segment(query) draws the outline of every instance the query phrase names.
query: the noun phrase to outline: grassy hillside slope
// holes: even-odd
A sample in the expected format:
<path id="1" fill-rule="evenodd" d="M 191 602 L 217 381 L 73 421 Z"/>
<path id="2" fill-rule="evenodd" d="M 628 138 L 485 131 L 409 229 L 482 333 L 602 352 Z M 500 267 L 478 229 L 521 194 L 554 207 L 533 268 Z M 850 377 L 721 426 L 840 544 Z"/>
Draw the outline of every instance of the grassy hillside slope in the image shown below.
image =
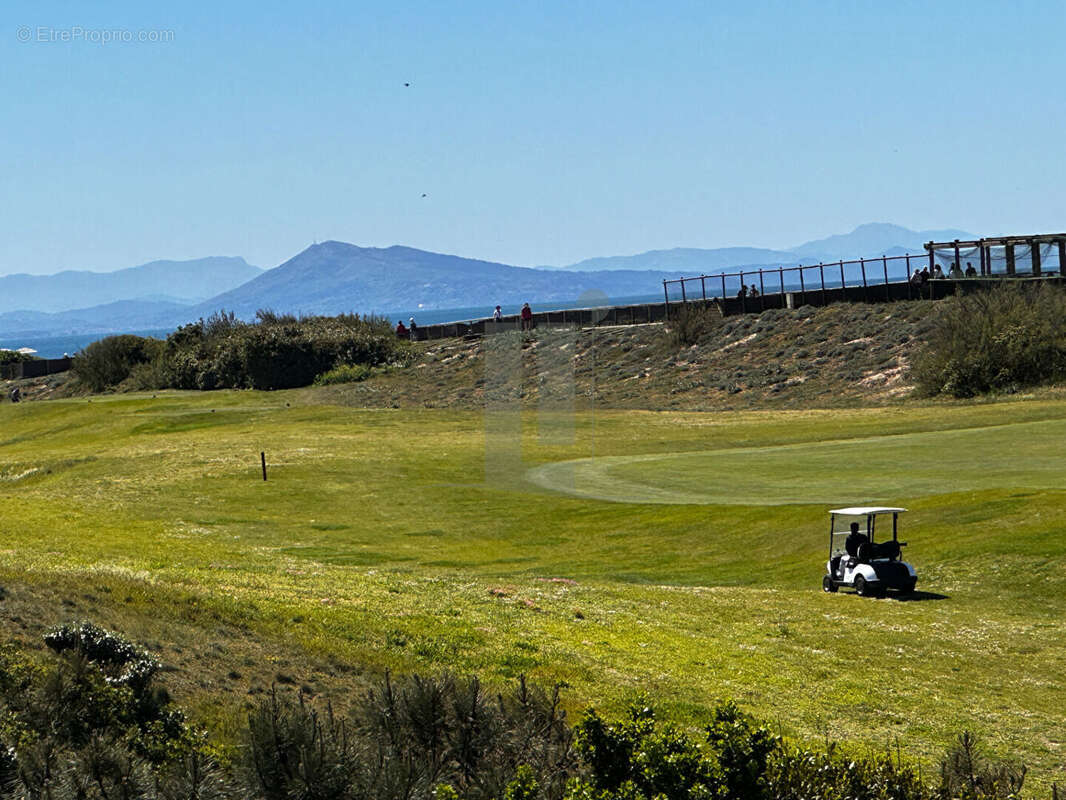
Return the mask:
<path id="1" fill-rule="evenodd" d="M 326 394 L 327 401 L 360 406 L 432 407 L 479 407 L 503 392 L 507 398 L 521 397 L 530 404 L 576 403 L 578 407 L 668 409 L 801 408 L 893 402 L 911 391 L 906 368 L 929 328 L 934 305 L 915 301 L 883 305 L 839 304 L 821 308 L 810 307 L 723 318 L 707 314 L 707 330 L 692 344 L 676 344 L 671 334 L 672 324 L 587 329 L 580 331 L 539 329 L 527 337 L 517 332 L 468 341 L 452 339 L 418 344 L 420 357 L 413 366 L 354 386 L 335 387 Z M 521 351 L 521 370 L 511 375 L 515 355 Z"/>
<path id="2" fill-rule="evenodd" d="M 277 680 L 342 697 L 367 671 L 454 669 L 504 681 L 520 674 L 568 682 L 570 702 L 615 704 L 637 689 L 652 690 L 675 715 L 698 723 L 717 699 L 733 698 L 800 738 L 817 740 L 826 732 L 933 760 L 961 728 L 976 729 L 996 748 L 1023 756 L 1043 784 L 1063 777 L 1066 694 L 1060 664 L 1066 645 L 1066 525 L 1061 458 L 1053 445 L 1066 433 L 1066 402 L 1059 400 L 800 411 L 704 413 L 612 410 L 564 412 L 557 404 L 521 412 L 505 391 L 486 411 L 447 409 L 357 409 L 325 404 L 323 391 L 135 395 L 0 406 L 0 535 L 3 626 L 7 634 L 31 642 L 47 624 L 89 616 L 160 650 L 176 694 L 225 732 L 247 695 Z M 864 501 L 908 505 L 903 529 L 925 593 L 912 603 L 821 593 L 828 506 Z M 269 481 L 259 474 L 259 451 L 268 453 Z"/>

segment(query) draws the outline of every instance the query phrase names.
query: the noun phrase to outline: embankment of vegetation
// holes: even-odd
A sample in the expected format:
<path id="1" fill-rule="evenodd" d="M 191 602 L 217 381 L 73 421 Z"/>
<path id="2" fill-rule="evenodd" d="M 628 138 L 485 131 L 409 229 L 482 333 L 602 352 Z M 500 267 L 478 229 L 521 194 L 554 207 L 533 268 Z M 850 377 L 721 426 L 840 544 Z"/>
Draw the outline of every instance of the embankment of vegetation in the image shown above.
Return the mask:
<path id="1" fill-rule="evenodd" d="M 113 633 L 86 622 L 54 628 L 43 638 L 51 657 L 38 660 L 10 647 L 0 651 L 0 797 L 154 800 L 158 798 L 329 798 L 343 800 L 684 800 L 699 798 L 730 800 L 816 800 L 843 797 L 868 800 L 1003 800 L 1019 796 L 1027 770 L 1016 761 L 987 758 L 971 733 L 962 733 L 940 762 L 939 774 L 924 779 L 919 768 L 896 753 L 861 752 L 833 740 L 814 750 L 794 745 L 730 702 L 719 704 L 700 733 L 658 719 L 651 701 L 637 697 L 619 718 L 604 717 L 591 707 L 572 725 L 561 703 L 559 685 L 547 690 L 521 679 L 506 687 L 486 687 L 476 677 L 412 676 L 395 681 L 387 674 L 339 714 L 327 703 L 276 688 L 252 706 L 234 742 L 218 743 L 189 723 L 158 680 L 163 664 L 146 650 Z"/>

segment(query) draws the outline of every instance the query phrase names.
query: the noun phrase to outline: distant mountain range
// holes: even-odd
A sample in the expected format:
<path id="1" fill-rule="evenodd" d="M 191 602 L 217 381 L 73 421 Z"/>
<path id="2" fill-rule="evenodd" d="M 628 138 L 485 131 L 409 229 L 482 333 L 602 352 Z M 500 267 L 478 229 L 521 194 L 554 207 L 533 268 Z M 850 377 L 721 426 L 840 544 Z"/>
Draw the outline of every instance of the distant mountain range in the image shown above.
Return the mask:
<path id="1" fill-rule="evenodd" d="M 254 278 L 264 271 L 239 257 L 210 257 L 188 261 L 156 261 L 112 272 L 66 271 L 51 275 L 12 274 L 0 277 L 0 312 L 27 310 L 46 312 L 58 312 L 127 300 L 146 300 L 189 304 L 203 301 Z"/>
<path id="2" fill-rule="evenodd" d="M 589 259 L 563 268 L 526 268 L 397 246 L 375 249 L 336 241 L 315 244 L 273 269 L 263 271 L 239 258 L 215 257 L 183 262 L 160 261 L 112 273 L 66 272 L 51 276 L 10 275 L 0 278 L 0 334 L 7 336 L 101 333 L 174 327 L 220 310 L 232 311 L 242 318 L 252 318 L 258 309 L 307 314 L 388 313 L 418 308 L 439 309 L 531 303 L 542 305 L 576 300 L 587 291 L 601 291 L 611 298 L 659 294 L 663 279 L 856 258 L 922 252 L 923 241 L 975 238 L 961 230 L 914 231 L 895 225 L 877 223 L 860 226 L 850 233 L 809 242 L 787 250 L 741 247 L 710 249 L 679 248 L 632 255 Z"/>
<path id="3" fill-rule="evenodd" d="M 309 314 L 332 314 L 352 311 L 381 312 L 420 308 L 450 308 L 466 306 L 521 303 L 527 301 L 572 301 L 588 290 L 600 290 L 611 296 L 646 294 L 661 289 L 661 280 L 675 275 L 654 271 L 560 272 L 556 270 L 525 268 L 430 252 L 407 247 L 366 248 L 342 242 L 330 241 L 313 245 L 285 263 L 232 290 L 193 307 L 192 311 L 200 315 L 223 308 L 246 318 L 263 308 Z"/>
<path id="4" fill-rule="evenodd" d="M 878 257 L 883 255 L 924 254 L 923 245 L 930 241 L 951 241 L 955 239 L 973 239 L 977 237 L 965 231 L 953 229 L 913 231 L 900 226 L 886 223 L 869 223 L 860 226 L 850 233 L 808 242 L 791 249 L 791 253 L 809 263 L 813 261 L 828 261 Z"/>
<path id="5" fill-rule="evenodd" d="M 189 305 L 163 301 L 139 300 L 121 300 L 92 307 L 52 313 L 35 311 L 13 311 L 0 314 L 0 335 L 9 336 L 16 335 L 24 337 L 30 336 L 43 338 L 71 334 L 99 334 L 173 327 L 191 319 L 188 315 Z"/>
<path id="6" fill-rule="evenodd" d="M 849 233 L 812 241 L 785 250 L 739 247 L 710 249 L 682 248 L 649 251 L 635 255 L 592 258 L 561 268 L 568 270 L 687 270 L 689 274 L 733 271 L 739 267 L 766 268 L 863 258 L 924 253 L 923 244 L 929 241 L 945 241 L 975 238 L 972 234 L 955 229 L 916 231 L 888 223 L 867 223 Z"/>
<path id="7" fill-rule="evenodd" d="M 745 247 L 729 247 L 716 249 L 678 248 L 663 250 L 654 250 L 635 255 L 591 258 L 561 268 L 569 271 L 640 270 L 652 269 L 674 273 L 680 271 L 687 274 L 716 272 L 724 270 L 732 270 L 740 266 L 751 267 L 787 266 L 798 263 L 798 256 L 790 251 Z"/>

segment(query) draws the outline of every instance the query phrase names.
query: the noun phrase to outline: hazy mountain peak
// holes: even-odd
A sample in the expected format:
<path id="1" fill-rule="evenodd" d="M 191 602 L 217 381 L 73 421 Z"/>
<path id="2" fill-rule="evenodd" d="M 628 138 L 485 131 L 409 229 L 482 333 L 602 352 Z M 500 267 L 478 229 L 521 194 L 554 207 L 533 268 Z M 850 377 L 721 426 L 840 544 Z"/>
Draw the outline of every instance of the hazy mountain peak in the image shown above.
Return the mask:
<path id="1" fill-rule="evenodd" d="M 805 259 L 829 260 L 877 257 L 888 254 L 889 250 L 897 249 L 914 254 L 924 253 L 923 245 L 930 240 L 940 241 L 973 238 L 973 234 L 961 230 L 951 229 L 915 231 L 895 224 L 879 222 L 859 225 L 848 234 L 840 234 L 810 241 L 793 248 L 790 252 Z"/>
<path id="2" fill-rule="evenodd" d="M 262 270 L 249 264 L 241 257 L 212 257 L 182 261 L 160 260 L 112 272 L 66 271 L 52 275 L 14 274 L 0 277 L 0 312 L 22 309 L 50 312 L 56 312 L 157 295 L 180 298 L 186 303 L 195 303 L 238 285 L 260 274 Z"/>

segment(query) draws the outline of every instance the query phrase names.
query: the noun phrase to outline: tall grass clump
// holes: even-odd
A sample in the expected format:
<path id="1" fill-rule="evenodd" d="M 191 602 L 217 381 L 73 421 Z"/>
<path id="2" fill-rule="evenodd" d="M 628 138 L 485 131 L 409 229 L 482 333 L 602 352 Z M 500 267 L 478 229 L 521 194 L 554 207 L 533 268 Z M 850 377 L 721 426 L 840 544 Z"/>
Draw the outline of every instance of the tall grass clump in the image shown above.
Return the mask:
<path id="1" fill-rule="evenodd" d="M 315 377 L 313 385 L 322 386 L 364 381 L 371 373 L 370 368 L 362 364 L 349 365 L 342 364 Z"/>
<path id="2" fill-rule="evenodd" d="M 947 395 L 964 398 L 992 392 L 1013 392 L 1023 388 L 1057 382 L 1066 378 L 1066 290 L 1052 285 L 1004 285 L 985 291 L 957 295 L 942 302 L 926 342 L 914 360 L 913 375 L 920 392 L 929 395 Z"/>
<path id="3" fill-rule="evenodd" d="M 676 349 L 690 346 L 697 343 L 702 337 L 711 331 L 721 323 L 721 314 L 714 307 L 692 303 L 685 303 L 671 317 L 665 328 L 665 334 L 667 345 Z"/>
<path id="4" fill-rule="evenodd" d="M 273 694 L 250 713 L 244 748 L 243 776 L 250 796 L 274 799 L 325 797 L 341 800 L 408 800 L 450 797 L 465 800 L 492 800 L 523 797 L 560 800 L 577 766 L 572 734 L 559 701 L 559 693 L 529 686 L 523 681 L 501 693 L 491 691 L 475 678 L 414 676 L 394 682 L 389 676 L 353 703 L 352 712 L 341 719 L 329 708 L 316 708 L 302 700 Z"/>

